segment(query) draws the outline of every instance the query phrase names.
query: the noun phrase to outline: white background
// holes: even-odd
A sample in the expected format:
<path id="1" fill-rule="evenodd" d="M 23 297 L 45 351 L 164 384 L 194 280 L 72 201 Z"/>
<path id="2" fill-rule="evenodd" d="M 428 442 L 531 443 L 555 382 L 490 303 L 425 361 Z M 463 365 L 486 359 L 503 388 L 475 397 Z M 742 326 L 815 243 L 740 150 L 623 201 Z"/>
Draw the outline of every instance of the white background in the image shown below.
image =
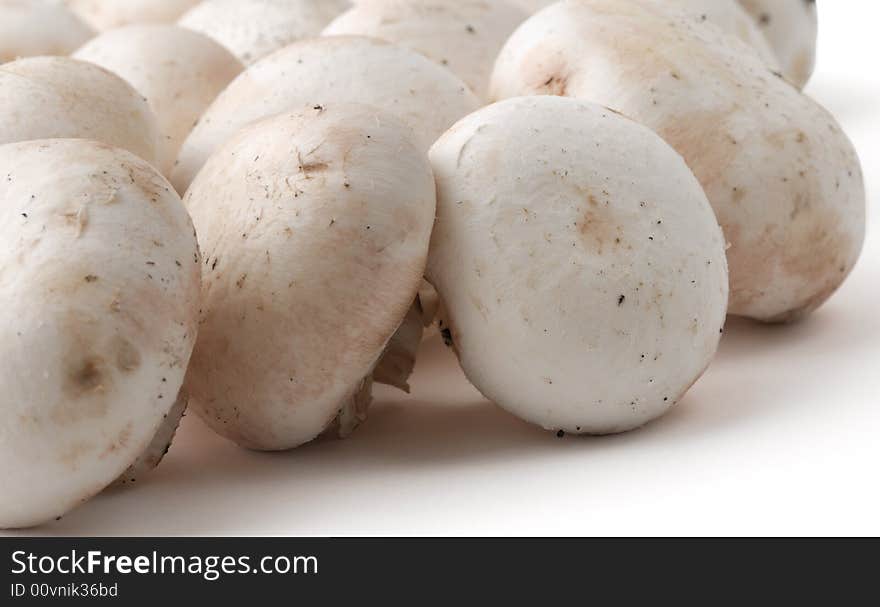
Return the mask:
<path id="1" fill-rule="evenodd" d="M 483 400 L 462 378 L 453 357 L 435 342 L 427 346 L 409 398 L 380 387 L 371 419 L 350 440 L 319 443 L 284 455 L 245 452 L 206 431 L 195 416 L 188 417 L 170 454 L 160 469 L 137 488 L 109 491 L 54 524 L 35 531 L 44 534 L 105 535 L 186 535 L 539 534 L 588 535 L 697 534 L 880 534 L 880 236 L 877 206 L 880 178 L 880 42 L 876 27 L 880 13 L 876 3 L 836 0 L 820 2 L 820 65 L 808 92 L 835 113 L 859 148 L 868 182 L 870 216 L 869 236 L 862 261 L 844 289 L 810 321 L 790 327 L 767 327 L 731 320 L 716 363 L 675 411 L 641 431 L 618 437 L 560 439 L 520 422 Z"/>

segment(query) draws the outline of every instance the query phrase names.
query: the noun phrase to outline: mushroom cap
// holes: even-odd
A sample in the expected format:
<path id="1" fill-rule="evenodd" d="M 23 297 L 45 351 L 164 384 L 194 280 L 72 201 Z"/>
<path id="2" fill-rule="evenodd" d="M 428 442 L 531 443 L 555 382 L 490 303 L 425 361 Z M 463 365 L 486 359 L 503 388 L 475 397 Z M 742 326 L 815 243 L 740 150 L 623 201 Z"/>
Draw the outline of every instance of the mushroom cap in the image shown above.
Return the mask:
<path id="1" fill-rule="evenodd" d="M 146 100 L 125 81 L 101 67 L 85 62 L 63 57 L 34 57 L 3 64 L 0 68 L 0 144 L 52 138 L 77 138 L 98 140 L 127 150 L 156 166 L 161 166 L 161 138 L 156 118 Z"/>
<path id="2" fill-rule="evenodd" d="M 460 0 L 453 2 L 438 0 L 371 0 L 361 2 L 335 20 L 324 30 L 323 35 L 360 35 L 376 37 L 414 50 L 447 67 L 456 74 L 481 98 L 486 97 L 493 66 L 498 53 L 509 36 L 528 15 L 506 0 Z"/>
<path id="3" fill-rule="evenodd" d="M 711 23 L 728 33 L 739 38 L 757 51 L 768 65 L 778 70 L 781 62 L 755 21 L 736 0 L 655 0 L 656 7 L 662 10 L 682 11 L 701 21 Z M 558 0 L 514 0 L 515 4 L 519 5 L 530 14 L 534 13 L 556 3 Z"/>
<path id="4" fill-rule="evenodd" d="M 264 450 L 288 450 L 314 439 L 351 407 L 416 297 L 423 275 L 435 210 L 434 182 L 427 157 L 409 128 L 393 117 L 369 106 L 334 104 L 282 114 L 244 130 L 212 156 L 183 199 L 196 225 L 204 257 L 203 308 L 199 337 L 186 383 L 192 408 L 217 432 L 245 447 Z"/>
<path id="5" fill-rule="evenodd" d="M 455 121 L 479 107 L 480 102 L 462 81 L 449 71 L 417 53 L 379 40 L 362 37 L 327 37 L 297 42 L 256 63 L 235 79 L 207 110 L 182 147 L 171 179 L 180 193 L 184 191 L 215 149 L 245 126 L 282 112 L 303 107 L 339 103 L 365 103 L 392 113 L 414 130 L 421 148 L 425 151 Z"/>
<path id="6" fill-rule="evenodd" d="M 180 18 L 179 25 L 202 33 L 214 39 L 232 51 L 245 65 L 249 65 L 295 41 L 318 36 L 323 28 L 335 17 L 350 7 L 348 0 L 204 0 Z"/>
<path id="7" fill-rule="evenodd" d="M 104 30 L 136 24 L 167 24 L 174 23 L 185 11 L 198 4 L 200 0 L 66 0 L 67 5 L 99 30 Z"/>
<path id="8" fill-rule="evenodd" d="M 0 182 L 0 294 L 5 309 L 0 328 L 0 468 L 0 527 L 28 527 L 57 518 L 110 485 L 147 448 L 177 397 L 197 332 L 200 261 L 192 224 L 174 189 L 150 165 L 126 151 L 87 140 L 42 140 L 0 146 L 0 161 L 5 177 Z"/>
<path id="9" fill-rule="evenodd" d="M 779 60 L 783 75 L 793 84 L 799 88 L 804 88 L 812 75 L 816 60 L 818 29 L 818 19 L 816 2 L 811 0 L 739 0 L 740 4 L 752 15 Z"/>
<path id="10" fill-rule="evenodd" d="M 517 6 L 528 13 L 533 14 L 558 1 L 559 0 L 509 0 L 513 5 Z"/>
<path id="11" fill-rule="evenodd" d="M 493 78 L 494 97 L 501 98 L 532 94 L 562 94 L 604 104 L 653 129 L 683 156 L 705 189 L 731 246 L 728 252 L 731 276 L 731 313 L 766 321 L 793 320 L 813 311 L 836 291 L 855 264 L 861 251 L 865 229 L 865 194 L 861 168 L 854 148 L 830 113 L 765 67 L 759 56 L 734 38 L 685 18 L 673 18 L 645 0 L 582 0 L 557 4 L 531 18 L 513 35 L 499 57 Z"/>
<path id="12" fill-rule="evenodd" d="M 443 300 L 443 321 L 467 376 L 484 395 L 515 415 L 550 430 L 599 435 L 634 429 L 665 413 L 703 373 L 716 351 L 725 317 L 728 289 L 723 235 L 702 189 L 679 155 L 648 129 L 602 107 L 571 99 L 545 96 L 511 99 L 485 108 L 463 119 L 438 140 L 429 153 L 437 183 L 438 211 L 426 275 Z"/>
<path id="13" fill-rule="evenodd" d="M 49 0 L 0 0 L 0 64 L 23 57 L 47 55 L 68 55 L 94 35 L 94 31 L 85 23 L 65 6 Z"/>
<path id="14" fill-rule="evenodd" d="M 780 60 L 754 20 L 736 0 L 659 0 L 663 4 L 668 5 L 669 9 L 682 11 L 698 21 L 709 23 L 716 26 L 728 34 L 738 38 L 757 52 L 769 67 L 776 70 L 780 69 Z"/>
<path id="15" fill-rule="evenodd" d="M 193 31 L 170 25 L 140 25 L 119 28 L 105 32 L 92 40 L 76 52 L 75 58 L 93 63 L 111 71 L 124 79 L 146 97 L 157 117 L 162 136 L 164 165 L 160 167 L 165 175 L 169 175 L 179 149 L 189 132 L 205 110 L 221 91 L 244 69 L 241 63 L 223 47 L 209 38 Z"/>

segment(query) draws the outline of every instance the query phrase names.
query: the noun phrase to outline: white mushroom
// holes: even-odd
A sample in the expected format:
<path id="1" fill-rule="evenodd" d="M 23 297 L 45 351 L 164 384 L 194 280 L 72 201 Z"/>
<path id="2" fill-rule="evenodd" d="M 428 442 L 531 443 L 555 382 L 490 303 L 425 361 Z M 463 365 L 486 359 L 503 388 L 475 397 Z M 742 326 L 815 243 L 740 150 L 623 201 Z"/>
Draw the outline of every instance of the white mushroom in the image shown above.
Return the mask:
<path id="1" fill-rule="evenodd" d="M 199 337 L 186 383 L 193 409 L 218 433 L 246 447 L 265 450 L 289 449 L 312 440 L 336 423 L 344 436 L 364 418 L 370 399 L 371 377 L 386 345 L 401 325 L 417 293 L 424 269 L 435 210 L 434 183 L 427 157 L 410 130 L 389 115 L 369 107 L 332 104 L 277 116 L 241 132 L 212 157 L 186 194 L 185 203 L 193 217 L 204 256 L 203 309 Z"/>
<path id="2" fill-rule="evenodd" d="M 242 128 L 257 121 L 291 109 L 335 103 L 363 103 L 386 109 L 415 130 L 421 149 L 426 150 L 455 121 L 479 107 L 480 102 L 461 80 L 447 70 L 415 52 L 375 39 L 356 37 L 330 37 L 303 41 L 289 46 L 256 63 L 234 80 L 209 108 L 182 147 L 172 179 L 179 192 L 183 192 L 214 150 Z"/>
<path id="3" fill-rule="evenodd" d="M 0 144 L 52 138 L 77 138 L 98 140 L 130 151 L 156 166 L 162 166 L 160 133 L 156 118 L 145 99 L 121 78 L 102 68 L 89 63 L 61 57 L 34 57 L 0 65 Z"/>
<path id="4" fill-rule="evenodd" d="M 752 18 L 740 5 L 736 0 L 659 0 L 662 4 L 672 11 L 683 11 L 699 22 L 709 23 L 718 27 L 727 34 L 738 38 L 757 52 L 768 66 L 775 70 L 780 70 L 780 60 Z"/>
<path id="5" fill-rule="evenodd" d="M 119 28 L 103 33 L 80 49 L 73 57 L 96 64 L 119 75 L 146 97 L 156 114 L 163 138 L 163 151 L 161 155 L 165 162 L 161 168 L 165 174 L 169 174 L 180 147 L 198 119 L 214 99 L 243 69 L 242 64 L 224 48 L 209 38 L 192 31 L 170 25 L 146 25 Z"/>
<path id="6" fill-rule="evenodd" d="M 506 40 L 519 24 L 527 17 L 526 13 L 504 0 L 458 0 L 451 2 L 440 0 L 371 0 L 360 2 L 353 8 L 339 17 L 324 30 L 323 35 L 364 35 L 383 39 L 417 51 L 452 70 L 481 98 L 486 98 L 492 69 L 498 53 Z"/>
<path id="7" fill-rule="evenodd" d="M 211 37 L 231 50 L 244 64 L 249 65 L 291 43 L 303 39 L 318 36 L 323 28 L 335 17 L 350 7 L 348 0 L 205 0 L 181 17 L 179 24 Z"/>
<path id="8" fill-rule="evenodd" d="M 65 0 L 70 7 L 99 30 L 105 30 L 129 25 L 142 24 L 170 24 L 175 22 L 185 11 L 198 4 L 200 0 Z"/>
<path id="9" fill-rule="evenodd" d="M 865 232 L 865 195 L 861 169 L 855 150 L 830 114 L 777 75 L 771 73 L 755 53 L 735 39 L 685 18 L 673 19 L 653 2 L 634 0 L 581 0 L 559 3 L 532 17 L 513 35 L 499 57 L 493 79 L 494 98 L 533 94 L 560 94 L 589 100 L 611 107 L 653 129 L 682 154 L 702 184 L 730 241 L 731 313 L 767 321 L 794 320 L 814 310 L 836 291 L 858 260 Z"/>
<path id="10" fill-rule="evenodd" d="M 97 142 L 78 140 L 42 140 L 0 146 L 0 266 L 0 287 L 4 311 L 0 325 L 0 457 L 0 527 L 24 527 L 44 523 L 62 515 L 101 491 L 142 455 L 157 434 L 178 421 L 171 414 L 195 340 L 198 317 L 200 259 L 191 221 L 174 190 L 151 166 L 128 152 Z"/>
<path id="11" fill-rule="evenodd" d="M 511 99 L 483 109 L 457 123 L 429 152 L 437 182 L 438 211 L 426 275 L 442 297 L 444 337 L 454 346 L 468 379 L 489 399 L 523 419 L 553 431 L 596 434 L 617 433 L 638 427 L 667 412 L 702 374 L 715 353 L 725 318 L 728 290 L 723 236 L 704 192 L 680 156 L 650 130 L 604 108 L 576 100 L 545 96 Z"/>
<path id="12" fill-rule="evenodd" d="M 49 55 L 68 55 L 94 35 L 94 31 L 90 27 L 63 5 L 47 0 L 0 0 L 0 64 L 22 57 Z"/>
<path id="13" fill-rule="evenodd" d="M 740 4 L 751 14 L 778 57 L 783 75 L 796 86 L 803 88 L 811 77 L 815 66 L 818 29 L 818 18 L 815 0 L 739 0 Z"/>
<path id="14" fill-rule="evenodd" d="M 683 11 L 698 20 L 711 23 L 728 33 L 739 38 L 757 51 L 768 65 L 776 69 L 781 69 L 779 59 L 752 17 L 744 10 L 736 0 L 654 0 L 658 7 L 664 7 L 672 11 Z M 530 14 L 556 3 L 558 0 L 513 0 Z"/>

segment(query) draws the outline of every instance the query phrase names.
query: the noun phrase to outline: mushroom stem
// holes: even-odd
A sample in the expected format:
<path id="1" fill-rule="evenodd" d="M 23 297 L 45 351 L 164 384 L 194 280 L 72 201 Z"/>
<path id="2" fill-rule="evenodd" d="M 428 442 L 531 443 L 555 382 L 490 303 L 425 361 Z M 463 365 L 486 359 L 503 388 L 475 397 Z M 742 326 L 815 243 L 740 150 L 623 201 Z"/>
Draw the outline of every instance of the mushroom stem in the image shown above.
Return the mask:
<path id="1" fill-rule="evenodd" d="M 144 451 L 118 479 L 114 484 L 120 486 L 136 483 L 143 475 L 152 471 L 161 463 L 170 448 L 185 412 L 189 401 L 189 396 L 182 388 L 175 402 L 163 420 L 153 439 Z"/>
<path id="2" fill-rule="evenodd" d="M 418 302 L 422 311 L 423 326 L 427 328 L 434 324 L 438 317 L 440 306 L 440 300 L 439 295 L 434 287 L 427 280 L 423 280 L 418 295 Z"/>
<path id="3" fill-rule="evenodd" d="M 366 421 L 369 407 L 372 402 L 372 393 L 373 377 L 367 376 L 362 382 L 360 386 L 353 396 L 349 399 L 340 411 L 335 421 L 328 429 L 327 434 L 335 434 L 340 438 L 348 438 L 360 424 Z"/>
<path id="4" fill-rule="evenodd" d="M 396 333 L 392 336 L 373 373 L 372 379 L 376 382 L 392 386 L 409 394 L 410 388 L 408 381 L 414 369 L 418 348 L 421 342 L 425 324 L 431 320 L 426 314 L 420 297 L 417 297 Z"/>

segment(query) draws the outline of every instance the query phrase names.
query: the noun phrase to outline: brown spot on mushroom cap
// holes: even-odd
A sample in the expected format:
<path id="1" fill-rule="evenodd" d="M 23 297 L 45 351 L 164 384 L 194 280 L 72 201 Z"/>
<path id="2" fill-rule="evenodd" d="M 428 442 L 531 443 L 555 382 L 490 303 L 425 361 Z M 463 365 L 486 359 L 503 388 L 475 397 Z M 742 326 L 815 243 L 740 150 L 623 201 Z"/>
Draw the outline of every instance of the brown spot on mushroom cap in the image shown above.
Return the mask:
<path id="1" fill-rule="evenodd" d="M 325 162 L 312 162 L 308 163 L 304 163 L 300 165 L 301 171 L 307 175 L 311 173 L 327 171 L 329 168 L 329 164 Z"/>
<path id="2" fill-rule="evenodd" d="M 128 341 L 121 337 L 117 336 L 114 340 L 113 349 L 115 350 L 116 364 L 118 369 L 124 372 L 132 372 L 139 368 L 141 363 L 141 356 L 138 350 Z"/>
<path id="3" fill-rule="evenodd" d="M 566 96 L 570 75 L 570 69 L 566 61 L 559 53 L 554 50 L 552 42 L 537 46 L 525 55 L 522 61 L 522 70 L 523 80 L 528 89 L 534 94 L 541 94 L 561 96 Z"/>
<path id="4" fill-rule="evenodd" d="M 110 442 L 99 457 L 103 459 L 112 455 L 116 452 L 125 449 L 128 445 L 132 438 L 133 432 L 133 426 L 132 422 L 128 422 L 122 429 L 114 440 Z"/>
<path id="5" fill-rule="evenodd" d="M 104 361 L 98 356 L 85 358 L 77 365 L 73 367 L 68 377 L 69 381 L 68 384 L 73 390 L 80 395 L 97 391 L 103 388 L 104 373 L 103 371 Z"/>
<path id="6" fill-rule="evenodd" d="M 807 199 L 794 206 L 796 211 L 785 225 L 769 224 L 755 240 L 746 240 L 738 224 L 728 223 L 725 232 L 736 255 L 730 256 L 731 272 L 750 277 L 749 283 L 735 283 L 731 291 L 731 309 L 733 313 L 747 308 L 765 294 L 746 285 L 752 284 L 772 284 L 777 273 L 798 277 L 810 289 L 792 295 L 796 298 L 788 311 L 763 320 L 770 322 L 785 322 L 799 318 L 816 309 L 834 293 L 845 280 L 851 268 L 849 257 L 852 244 L 851 238 L 842 227 L 840 217 L 832 210 L 812 205 Z"/>
<path id="7" fill-rule="evenodd" d="M 584 213 L 583 218 L 577 227 L 582 239 L 582 243 L 590 250 L 602 256 L 606 244 L 615 242 L 620 236 L 620 227 L 612 217 L 608 209 L 600 209 L 592 208 Z"/>
<path id="8" fill-rule="evenodd" d="M 746 194 L 746 189 L 742 187 L 734 187 L 732 191 L 732 203 L 736 204 L 740 203 L 744 198 Z"/>
<path id="9" fill-rule="evenodd" d="M 563 74 L 555 74 L 550 76 L 543 84 L 544 92 L 551 95 L 564 96 L 566 93 L 568 82 L 568 76 Z"/>
<path id="10" fill-rule="evenodd" d="M 725 126 L 731 115 L 736 112 L 736 105 L 731 105 L 722 111 L 691 112 L 677 120 L 666 123 L 658 132 L 672 147 L 681 152 L 689 166 L 707 191 L 717 183 L 741 150 L 735 139 L 728 134 Z"/>
<path id="11" fill-rule="evenodd" d="M 93 441 L 79 440 L 72 442 L 68 445 L 62 448 L 59 453 L 60 460 L 73 471 L 80 465 L 80 460 L 90 455 L 96 450 L 96 446 Z"/>
<path id="12" fill-rule="evenodd" d="M 51 420 L 60 426 L 77 424 L 85 420 L 97 419 L 106 415 L 109 409 L 109 404 L 106 393 L 111 380 L 111 376 L 103 358 L 94 355 L 76 357 L 68 368 L 61 384 L 62 397 L 52 408 L 49 413 Z"/>

